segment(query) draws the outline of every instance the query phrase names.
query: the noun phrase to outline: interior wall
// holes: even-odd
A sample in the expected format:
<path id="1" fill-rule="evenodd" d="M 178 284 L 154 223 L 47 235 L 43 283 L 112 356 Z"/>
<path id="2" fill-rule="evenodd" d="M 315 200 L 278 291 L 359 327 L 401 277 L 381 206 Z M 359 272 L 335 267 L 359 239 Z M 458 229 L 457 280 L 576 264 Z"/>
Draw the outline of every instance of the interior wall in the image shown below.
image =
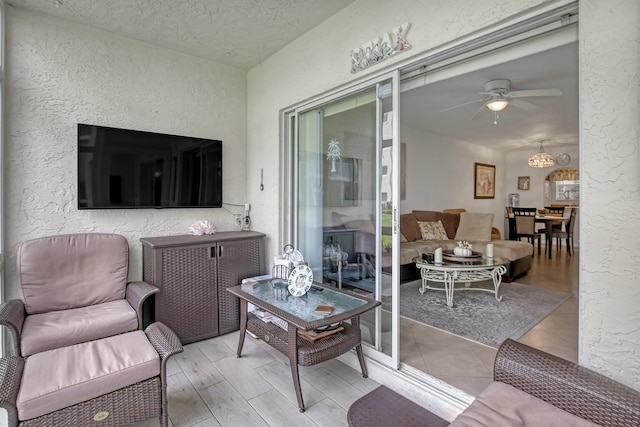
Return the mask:
<path id="1" fill-rule="evenodd" d="M 198 220 L 210 220 L 217 230 L 233 230 L 233 216 L 223 209 L 207 209 L 77 210 L 77 122 L 223 140 L 223 193 L 225 202 L 241 204 L 246 203 L 246 72 L 25 10 L 8 6 L 6 37 L 6 96 L 5 207 L 6 253 L 5 257 L 7 298 L 16 297 L 15 256 L 18 244 L 27 239 L 56 234 L 84 232 L 112 232 L 124 235 L 131 243 L 129 279 L 142 279 L 140 237 L 186 233 L 190 224 Z"/>
<path id="2" fill-rule="evenodd" d="M 640 374 L 637 362 L 640 358 L 640 317 L 638 313 L 640 263 L 635 257 L 638 248 L 636 236 L 628 231 L 640 228 L 638 212 L 639 112 L 638 82 L 639 50 L 638 0 L 616 0 L 609 2 L 580 0 L 580 83 L 581 139 L 580 164 L 582 187 L 582 240 L 580 280 L 580 363 L 640 390 Z M 398 62 L 510 17 L 519 12 L 547 2 L 532 0 L 488 0 L 481 3 L 470 0 L 451 0 L 434 2 L 359 0 L 251 70 L 248 77 L 248 196 L 254 204 L 253 222 L 256 228 L 272 235 L 270 251 L 276 251 L 280 210 L 288 207 L 278 199 L 280 168 L 269 167 L 280 161 L 279 110 L 364 76 L 370 71 L 391 67 Z M 412 49 L 358 74 L 351 76 L 349 51 L 405 22 L 413 23 L 407 37 Z M 258 190 L 261 168 L 265 168 L 265 192 Z M 610 292 L 613 283 L 617 292 Z"/>
<path id="3" fill-rule="evenodd" d="M 402 139 L 407 145 L 407 199 L 401 202 L 401 214 L 415 210 L 442 210 L 448 208 L 463 208 L 470 212 L 494 213 L 493 225 L 499 229 L 503 235 L 505 205 L 503 196 L 506 190 L 504 186 L 505 168 L 504 154 L 499 151 L 464 142 L 447 139 L 435 134 L 402 126 L 401 131 Z M 475 162 L 496 165 L 496 186 L 494 199 L 474 199 L 474 178 Z"/>

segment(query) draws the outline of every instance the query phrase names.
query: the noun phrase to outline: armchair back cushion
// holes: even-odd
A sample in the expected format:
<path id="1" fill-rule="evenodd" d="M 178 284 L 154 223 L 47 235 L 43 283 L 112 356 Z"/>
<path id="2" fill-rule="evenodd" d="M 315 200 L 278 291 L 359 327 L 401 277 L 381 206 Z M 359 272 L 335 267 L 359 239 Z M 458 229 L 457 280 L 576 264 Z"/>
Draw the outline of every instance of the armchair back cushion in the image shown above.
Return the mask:
<path id="1" fill-rule="evenodd" d="M 91 233 L 53 236 L 27 241 L 22 244 L 17 255 L 19 286 L 26 313 L 33 314 L 88 306 L 125 298 L 128 269 L 128 243 L 122 235 Z"/>
<path id="2" fill-rule="evenodd" d="M 476 213 L 462 212 L 460 215 L 460 223 L 455 236 L 455 240 L 490 242 L 491 238 L 492 226 L 494 214 L 492 213 Z"/>

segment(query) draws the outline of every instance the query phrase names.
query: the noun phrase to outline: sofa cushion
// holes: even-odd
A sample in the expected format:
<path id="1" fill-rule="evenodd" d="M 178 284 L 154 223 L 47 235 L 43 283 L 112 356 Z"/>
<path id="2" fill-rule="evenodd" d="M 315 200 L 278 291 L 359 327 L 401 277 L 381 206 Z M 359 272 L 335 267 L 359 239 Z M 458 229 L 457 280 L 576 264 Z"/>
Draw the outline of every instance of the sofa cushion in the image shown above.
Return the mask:
<path id="1" fill-rule="evenodd" d="M 23 357 L 60 347 L 81 343 L 90 340 L 98 339 L 131 331 L 138 328 L 137 313 L 126 300 L 118 300 L 91 306 L 31 315 L 26 317 L 23 327 L 21 339 L 21 350 Z"/>
<path id="2" fill-rule="evenodd" d="M 519 426 L 559 426 L 582 427 L 595 427 L 596 424 L 571 414 L 507 384 L 499 382 L 493 382 L 478 395 L 471 405 L 462 412 L 449 426 L 454 427 L 475 427 L 498 426 L 504 427 Z"/>
<path id="3" fill-rule="evenodd" d="M 129 253 L 128 242 L 123 236 L 112 234 L 89 233 L 81 234 L 53 236 L 27 241 L 20 246 L 17 258 L 20 290 L 27 314 L 69 309 L 107 302 L 125 298 L 125 293 L 128 271 Z"/>
<path id="4" fill-rule="evenodd" d="M 494 214 L 492 213 L 478 213 L 462 212 L 460 215 L 460 223 L 455 236 L 455 240 L 478 241 L 487 242 L 491 241 L 491 233 Z"/>
<path id="5" fill-rule="evenodd" d="M 357 219 L 355 220 L 351 220 L 343 222 L 344 227 L 351 229 L 355 229 L 361 232 L 375 234 L 375 227 L 374 222 L 370 219 Z"/>
<path id="6" fill-rule="evenodd" d="M 443 213 L 438 211 L 418 210 L 413 210 L 412 212 L 415 217 L 417 221 L 423 221 L 432 222 L 436 221 L 441 220 Z"/>
<path id="7" fill-rule="evenodd" d="M 443 226 L 442 222 L 438 220 L 434 222 L 422 221 L 418 221 L 419 226 L 421 230 L 422 240 L 448 240 L 447 234 Z"/>
<path id="8" fill-rule="evenodd" d="M 422 236 L 421 231 L 416 218 L 412 213 L 409 213 L 400 215 L 400 219 L 401 233 L 404 235 L 408 242 L 412 242 L 416 240 L 421 240 Z"/>
<path id="9" fill-rule="evenodd" d="M 102 395 L 159 375 L 160 371 L 160 361 L 159 356 L 142 331 L 135 331 L 129 333 L 35 354 L 26 359 L 22 381 L 17 401 L 17 407 L 20 420 L 28 420 Z"/>

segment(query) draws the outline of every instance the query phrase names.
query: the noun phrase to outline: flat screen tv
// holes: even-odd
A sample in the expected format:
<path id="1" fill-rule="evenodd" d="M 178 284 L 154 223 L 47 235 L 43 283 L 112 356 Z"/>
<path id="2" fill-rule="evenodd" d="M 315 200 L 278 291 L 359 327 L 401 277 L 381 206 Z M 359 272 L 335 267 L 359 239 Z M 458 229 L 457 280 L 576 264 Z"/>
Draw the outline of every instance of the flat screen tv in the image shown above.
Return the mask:
<path id="1" fill-rule="evenodd" d="M 84 124 L 78 124 L 78 209 L 153 208 L 222 207 L 222 141 Z"/>

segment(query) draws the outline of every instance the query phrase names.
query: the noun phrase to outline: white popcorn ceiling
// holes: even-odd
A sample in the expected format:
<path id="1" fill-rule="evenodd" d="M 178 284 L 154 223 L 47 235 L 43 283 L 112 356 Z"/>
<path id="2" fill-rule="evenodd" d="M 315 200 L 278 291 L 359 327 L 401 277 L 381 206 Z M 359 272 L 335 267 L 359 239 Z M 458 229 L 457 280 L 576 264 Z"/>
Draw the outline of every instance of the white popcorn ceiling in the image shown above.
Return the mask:
<path id="1" fill-rule="evenodd" d="M 353 2 L 353 0 L 192 0 L 185 1 L 165 0 L 9 0 L 10 5 L 37 11 L 148 43 L 224 64 L 248 70 Z"/>

